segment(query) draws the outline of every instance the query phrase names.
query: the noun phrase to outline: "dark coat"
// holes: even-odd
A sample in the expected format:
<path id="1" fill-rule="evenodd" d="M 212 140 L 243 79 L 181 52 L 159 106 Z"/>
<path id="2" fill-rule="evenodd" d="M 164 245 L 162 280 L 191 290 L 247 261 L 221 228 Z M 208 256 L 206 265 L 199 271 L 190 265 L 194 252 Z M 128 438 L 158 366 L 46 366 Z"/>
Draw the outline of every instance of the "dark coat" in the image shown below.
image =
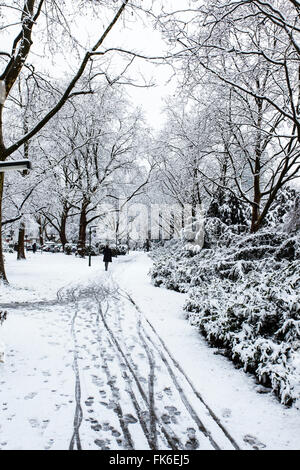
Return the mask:
<path id="1" fill-rule="evenodd" d="M 106 248 L 105 246 L 103 253 L 104 257 L 103 255 L 103 261 L 106 262 L 112 262 L 112 250 L 110 248 Z"/>

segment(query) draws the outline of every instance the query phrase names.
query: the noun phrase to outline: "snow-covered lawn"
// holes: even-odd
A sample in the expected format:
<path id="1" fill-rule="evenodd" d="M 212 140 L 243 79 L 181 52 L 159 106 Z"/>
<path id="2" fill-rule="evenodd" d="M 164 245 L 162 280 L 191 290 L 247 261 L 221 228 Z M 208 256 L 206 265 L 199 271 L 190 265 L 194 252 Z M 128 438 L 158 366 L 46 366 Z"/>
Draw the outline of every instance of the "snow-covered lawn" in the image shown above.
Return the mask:
<path id="1" fill-rule="evenodd" d="M 64 254 L 29 254 L 27 262 L 17 262 L 14 255 L 7 254 L 7 271 L 10 287 L 0 286 L 0 302 L 8 312 L 8 318 L 0 329 L 0 338 L 6 345 L 5 362 L 0 365 L 0 449 L 142 449 L 155 448 L 204 449 L 219 448 L 300 449 L 300 412 L 294 408 L 285 408 L 270 394 L 257 385 L 252 377 L 234 368 L 232 363 L 209 348 L 196 329 L 190 326 L 184 317 L 183 307 L 185 295 L 152 286 L 148 274 L 152 263 L 145 253 L 134 253 L 114 260 L 109 272 L 105 274 L 102 259 L 92 257 L 92 267 L 88 267 L 88 261 Z"/>
<path id="2" fill-rule="evenodd" d="M 6 269 L 8 278 L 10 283 L 9 288 L 4 288 L 0 284 L 0 303 L 12 302 L 39 301 L 52 300 L 56 298 L 57 291 L 62 287 L 69 283 L 76 282 L 81 282 L 90 278 L 94 278 L 103 268 L 103 261 L 98 257 L 92 257 L 92 266 L 88 267 L 88 259 L 81 259 L 74 256 L 67 256 L 61 253 L 54 254 L 50 253 L 37 253 L 33 255 L 32 252 L 27 252 L 27 261 L 17 261 L 15 254 L 6 253 L 5 257 L 7 261 Z"/>

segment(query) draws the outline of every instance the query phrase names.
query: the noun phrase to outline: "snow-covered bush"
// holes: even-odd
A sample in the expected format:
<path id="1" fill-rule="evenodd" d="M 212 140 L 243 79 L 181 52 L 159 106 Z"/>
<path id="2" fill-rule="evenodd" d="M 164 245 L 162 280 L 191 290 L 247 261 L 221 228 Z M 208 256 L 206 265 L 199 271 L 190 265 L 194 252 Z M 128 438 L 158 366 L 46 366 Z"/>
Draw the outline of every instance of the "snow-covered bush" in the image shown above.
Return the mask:
<path id="1" fill-rule="evenodd" d="M 260 383 L 271 388 L 285 405 L 296 403 L 300 408 L 300 387 L 299 383 L 300 353 L 300 234 L 291 237 L 283 232 L 272 231 L 264 229 L 256 234 L 243 234 L 229 226 L 225 229 L 223 224 L 217 224 L 222 228 L 219 238 L 214 235 L 214 242 L 210 249 L 204 249 L 199 253 L 188 252 L 182 243 L 167 244 L 152 253 L 154 263 L 151 272 L 154 285 L 161 286 L 181 292 L 189 292 L 185 307 L 187 317 L 193 325 L 197 326 L 212 346 L 219 347 L 237 364 L 255 375 Z M 218 225 L 211 219 L 211 226 Z"/>
<path id="2" fill-rule="evenodd" d="M 230 226 L 239 225 L 244 226 L 248 226 L 251 216 L 251 209 L 231 192 L 219 188 L 217 192 L 211 201 L 207 211 L 206 215 L 208 219 L 215 218 L 219 219 L 223 224 Z"/>
<path id="3" fill-rule="evenodd" d="M 225 349 L 228 357 L 248 371 L 255 374 L 260 382 L 271 387 L 284 404 L 290 404 L 297 401 L 300 407 L 299 385 L 300 341 L 300 268 L 298 260 L 288 264 L 281 270 L 269 270 L 269 262 L 261 272 L 253 271 L 247 275 L 241 276 L 238 282 L 226 279 L 221 282 L 218 278 L 214 277 L 196 288 L 191 288 L 185 309 L 192 324 L 198 326 L 211 345 Z"/>
<path id="4" fill-rule="evenodd" d="M 231 234 L 243 234 L 249 230 L 251 218 L 251 210 L 250 206 L 240 200 L 232 193 L 219 188 L 219 189 L 212 199 L 206 212 L 206 218 L 205 225 L 206 231 L 205 236 L 206 244 L 209 245 L 217 243 L 223 236 L 227 237 Z"/>
<path id="5" fill-rule="evenodd" d="M 291 220 L 292 215 L 297 205 L 297 200 L 299 200 L 300 194 L 294 189 L 287 186 L 279 191 L 266 217 L 264 222 L 264 226 L 266 226 L 273 230 L 274 229 L 281 230 L 288 225 Z M 289 234 L 291 231 L 289 228 Z"/>
<path id="6" fill-rule="evenodd" d="M 294 205 L 285 218 L 284 229 L 287 233 L 295 233 L 300 231 L 300 194 L 298 193 L 295 198 Z"/>
<path id="7" fill-rule="evenodd" d="M 199 252 L 202 248 L 204 244 L 204 214 L 200 210 L 196 217 L 188 217 L 185 223 L 185 227 L 181 231 L 181 238 L 185 243 L 187 249 L 192 251 L 195 253 Z"/>
<path id="8" fill-rule="evenodd" d="M 154 285 L 158 287 L 163 286 L 169 289 L 182 292 L 189 288 L 189 284 L 191 281 L 191 277 L 186 267 L 187 260 L 194 258 L 195 254 L 193 249 L 187 249 L 186 244 L 178 241 L 174 243 L 167 242 L 164 247 L 160 247 L 151 253 L 151 255 L 154 259 L 154 269 L 151 270 L 151 273 Z M 177 276 L 174 276 L 175 272 Z"/>

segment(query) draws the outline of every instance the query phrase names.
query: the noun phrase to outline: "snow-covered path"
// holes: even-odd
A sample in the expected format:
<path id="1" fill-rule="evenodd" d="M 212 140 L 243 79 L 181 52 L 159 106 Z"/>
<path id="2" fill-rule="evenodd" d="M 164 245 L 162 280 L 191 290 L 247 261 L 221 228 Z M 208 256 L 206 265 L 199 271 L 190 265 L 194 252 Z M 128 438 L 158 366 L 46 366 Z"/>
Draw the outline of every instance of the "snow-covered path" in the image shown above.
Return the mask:
<path id="1" fill-rule="evenodd" d="M 98 258 L 93 260 L 93 268 L 87 268 L 86 261 L 60 255 L 37 255 L 25 263 L 10 262 L 12 284 L 10 288 L 0 290 L 0 300 L 10 314 L 0 330 L 0 334 L 7 346 L 5 363 L 0 366 L 0 449 L 232 449 L 236 448 L 299 449 L 300 422 L 299 411 L 282 407 L 272 396 L 259 394 L 253 378 L 234 368 L 231 363 L 208 348 L 195 329 L 189 326 L 182 312 L 184 295 L 152 287 L 147 273 L 152 263 L 144 253 L 134 253 L 113 262 L 110 272 L 105 274 Z M 26 290 L 21 289 L 21 268 L 23 277 L 27 271 Z"/>

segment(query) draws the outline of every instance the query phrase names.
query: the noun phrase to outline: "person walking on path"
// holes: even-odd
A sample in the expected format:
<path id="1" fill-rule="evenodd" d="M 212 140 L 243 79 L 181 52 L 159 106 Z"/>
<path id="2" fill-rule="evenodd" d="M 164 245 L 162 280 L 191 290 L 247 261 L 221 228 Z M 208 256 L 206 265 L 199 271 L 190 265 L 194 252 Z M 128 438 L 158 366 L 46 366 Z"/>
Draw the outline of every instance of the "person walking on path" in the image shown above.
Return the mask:
<path id="1" fill-rule="evenodd" d="M 37 249 L 37 244 L 34 242 L 32 246 L 32 250 L 34 254 L 36 253 Z"/>
<path id="2" fill-rule="evenodd" d="M 105 271 L 109 270 L 108 269 L 108 266 L 111 261 L 112 263 L 112 250 L 110 249 L 108 244 L 107 244 L 104 249 L 103 254 L 103 260 L 105 264 Z"/>

